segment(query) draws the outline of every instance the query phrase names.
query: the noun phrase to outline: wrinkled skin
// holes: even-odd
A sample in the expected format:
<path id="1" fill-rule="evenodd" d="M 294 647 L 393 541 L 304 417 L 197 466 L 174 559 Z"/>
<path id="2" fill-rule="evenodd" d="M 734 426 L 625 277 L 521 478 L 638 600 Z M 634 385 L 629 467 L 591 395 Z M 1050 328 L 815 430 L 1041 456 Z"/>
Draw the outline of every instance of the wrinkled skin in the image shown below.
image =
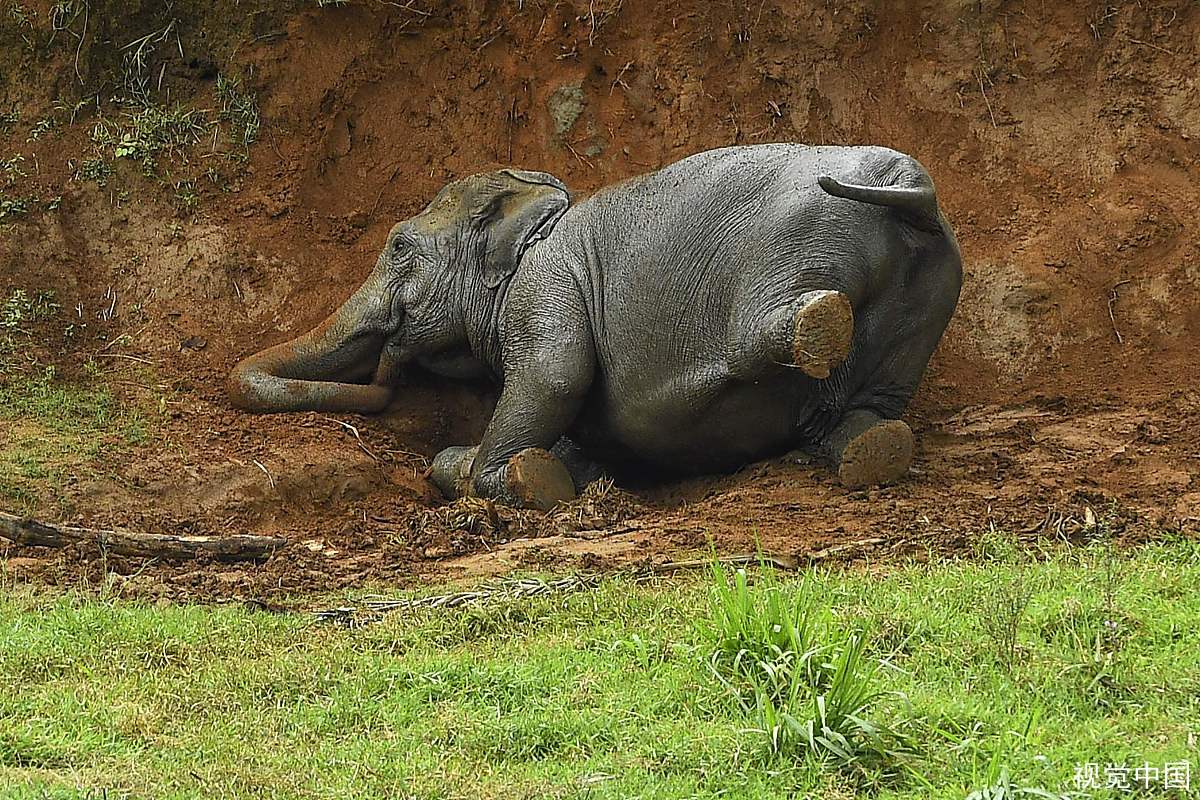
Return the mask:
<path id="1" fill-rule="evenodd" d="M 243 360 L 230 375 L 234 403 L 254 411 L 314 410 L 378 412 L 391 401 L 399 368 L 411 362 L 450 377 L 490 376 L 503 385 L 495 413 L 478 447 L 449 447 L 435 459 L 431 476 L 448 496 L 466 492 L 544 509 L 570 497 L 606 465 L 636 464 L 674 473 L 720 471 L 800 447 L 826 458 L 848 486 L 890 482 L 904 475 L 912 455 L 912 434 L 900 419 L 955 308 L 961 281 L 961 257 L 953 234 L 937 207 L 932 182 L 916 160 L 885 148 L 775 144 L 710 151 L 608 188 L 573 206 L 561 182 L 547 174 L 510 170 L 473 176 L 448 185 L 421 214 L 394 227 L 374 270 L 360 289 L 332 316 L 308 334 Z"/>

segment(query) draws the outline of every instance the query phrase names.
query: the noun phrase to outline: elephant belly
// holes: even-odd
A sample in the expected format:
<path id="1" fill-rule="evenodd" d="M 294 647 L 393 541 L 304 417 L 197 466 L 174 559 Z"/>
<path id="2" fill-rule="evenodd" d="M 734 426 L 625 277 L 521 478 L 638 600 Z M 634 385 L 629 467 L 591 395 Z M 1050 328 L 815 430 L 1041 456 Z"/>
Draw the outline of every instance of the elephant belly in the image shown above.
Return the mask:
<path id="1" fill-rule="evenodd" d="M 603 461 L 635 463 L 678 474 L 726 471 L 798 447 L 801 435 L 813 415 L 812 401 L 799 391 L 795 380 L 764 381 L 757 383 L 725 380 L 684 396 L 668 391 L 638 393 L 618 399 L 606 398 L 592 405 L 583 415 L 576 440 Z"/>

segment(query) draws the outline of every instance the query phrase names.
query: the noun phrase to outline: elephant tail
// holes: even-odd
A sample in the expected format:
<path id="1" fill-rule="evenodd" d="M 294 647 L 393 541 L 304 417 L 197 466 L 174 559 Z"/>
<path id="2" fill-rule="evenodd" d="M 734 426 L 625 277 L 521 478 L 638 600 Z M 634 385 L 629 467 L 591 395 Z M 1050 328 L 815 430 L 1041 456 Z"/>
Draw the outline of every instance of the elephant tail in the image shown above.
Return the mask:
<path id="1" fill-rule="evenodd" d="M 937 203 L 934 189 L 931 185 L 912 187 L 892 186 L 880 187 L 843 183 L 829 176 L 819 176 L 818 183 L 825 192 L 833 196 L 878 205 L 891 207 L 927 219 L 937 219 Z"/>

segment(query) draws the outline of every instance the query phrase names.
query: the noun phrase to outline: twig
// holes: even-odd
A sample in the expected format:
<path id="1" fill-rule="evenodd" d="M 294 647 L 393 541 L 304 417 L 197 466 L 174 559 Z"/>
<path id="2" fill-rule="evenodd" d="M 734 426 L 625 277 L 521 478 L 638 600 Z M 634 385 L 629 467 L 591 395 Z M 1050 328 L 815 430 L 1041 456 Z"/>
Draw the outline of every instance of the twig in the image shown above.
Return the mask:
<path id="1" fill-rule="evenodd" d="M 338 420 L 332 417 L 322 416 L 321 418 L 337 424 L 349 431 L 355 438 L 360 448 L 373 460 L 378 462 L 379 458 L 365 445 L 356 426 L 344 421 Z"/>
<path id="2" fill-rule="evenodd" d="M 601 576 L 593 574 L 567 576 L 552 581 L 532 578 L 505 579 L 484 584 L 477 589 L 416 598 L 391 598 L 374 595 L 363 598 L 363 608 L 347 607 L 325 609 L 312 612 L 319 621 L 335 623 L 354 628 L 378 621 L 387 613 L 400 610 L 456 608 L 481 605 L 491 602 L 566 594 L 600 587 L 602 580 Z"/>
<path id="3" fill-rule="evenodd" d="M 117 353 L 96 352 L 96 357 L 119 358 L 134 361 L 140 363 L 151 365 L 155 365 L 156 362 L 141 357 Z"/>
<path id="4" fill-rule="evenodd" d="M 751 554 L 747 553 L 713 559 L 707 558 L 668 562 L 656 565 L 652 568 L 654 572 L 669 572 L 683 569 L 702 568 L 710 566 L 715 563 L 734 566 L 765 565 L 788 571 L 800 569 L 797 559 L 787 556 L 776 556 L 764 554 Z"/>
<path id="5" fill-rule="evenodd" d="M 273 125 L 268 124 L 264 126 L 266 128 L 271 144 L 273 150 L 279 160 L 283 163 L 284 158 L 280 152 L 273 131 Z"/>
<path id="6" fill-rule="evenodd" d="M 246 534 L 227 537 L 181 536 L 166 534 L 137 533 L 123 530 L 100 530 L 70 526 L 57 526 L 0 512 L 0 537 L 24 546 L 50 547 L 61 548 L 75 543 L 90 542 L 118 555 L 173 559 L 192 559 L 204 554 L 227 561 L 261 559 L 287 544 L 286 540 L 273 537 Z"/>
<path id="7" fill-rule="evenodd" d="M 394 162 L 391 166 L 392 168 L 388 178 L 383 182 L 370 212 L 370 216 L 374 216 L 378 209 L 383 195 L 392 183 L 404 162 L 402 160 Z"/>
<path id="8" fill-rule="evenodd" d="M 382 451 L 389 455 L 397 454 L 418 460 L 426 466 L 430 464 L 428 457 L 412 451 L 401 449 L 386 449 Z"/>
<path id="9" fill-rule="evenodd" d="M 1132 43 L 1150 48 L 1168 55 L 1176 55 L 1176 53 L 1172 51 L 1152 43 L 1134 38 L 1127 35 L 1125 38 Z"/>
<path id="10" fill-rule="evenodd" d="M 564 141 L 565 145 L 568 149 L 575 157 L 579 161 L 590 169 L 595 169 L 595 166 L 588 160 L 579 154 L 571 144 L 571 143 Z"/>
<path id="11" fill-rule="evenodd" d="M 988 110 L 993 128 L 998 128 L 990 101 L 986 93 L 984 85 L 982 72 L 977 72 L 977 78 L 980 90 Z"/>
<path id="12" fill-rule="evenodd" d="M 513 96 L 510 107 L 506 113 L 507 131 L 507 163 L 512 163 L 513 151 L 513 138 L 517 115 L 517 98 Z"/>
<path id="13" fill-rule="evenodd" d="M 90 10 L 90 3 L 84 2 L 84 14 L 83 29 L 78 42 L 74 57 L 74 67 L 77 78 L 81 86 L 85 83 L 79 68 L 79 58 L 82 46 L 86 36 Z"/>
<path id="14" fill-rule="evenodd" d="M 618 73 L 611 86 L 609 96 L 613 94 L 617 85 L 620 85 L 628 91 L 629 87 L 627 83 L 624 82 L 623 75 L 634 65 L 635 61 L 628 61 L 621 69 Z"/>
<path id="15" fill-rule="evenodd" d="M 264 474 L 267 478 L 271 489 L 275 489 L 275 481 L 265 466 L 257 460 L 251 460 Z"/>
<path id="16" fill-rule="evenodd" d="M 493 33 L 493 34 L 477 47 L 474 50 L 475 53 L 479 53 L 499 37 L 504 32 L 505 28 L 502 23 Z"/>
<path id="17" fill-rule="evenodd" d="M 388 0 L 377 0 L 383 5 L 389 6 L 414 13 L 427 18 L 433 15 L 432 13 L 412 6 L 412 2 L 402 5 L 396 2 L 391 2 Z"/>
<path id="18" fill-rule="evenodd" d="M 132 335 L 126 334 L 122 334 L 116 337 L 97 352 L 97 355 L 107 352 L 109 349 L 127 339 L 130 340 L 134 340 L 144 332 L 149 326 L 149 324 L 145 325 Z"/>
<path id="19" fill-rule="evenodd" d="M 1121 286 L 1132 282 L 1132 279 L 1125 279 L 1115 284 L 1110 290 L 1107 306 L 1109 315 L 1113 330 L 1119 344 L 1123 346 L 1124 342 L 1123 336 L 1119 331 L 1115 320 L 1114 309 L 1115 302 L 1118 300 L 1118 290 Z"/>

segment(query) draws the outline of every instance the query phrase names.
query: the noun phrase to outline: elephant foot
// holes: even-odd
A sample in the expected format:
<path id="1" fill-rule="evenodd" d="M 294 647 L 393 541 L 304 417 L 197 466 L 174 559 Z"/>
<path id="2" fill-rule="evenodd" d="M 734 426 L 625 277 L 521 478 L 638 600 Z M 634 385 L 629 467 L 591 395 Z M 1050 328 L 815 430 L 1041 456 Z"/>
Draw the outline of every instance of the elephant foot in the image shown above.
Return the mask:
<path id="1" fill-rule="evenodd" d="M 429 478 L 448 500 L 456 500 L 468 494 L 473 466 L 478 447 L 452 447 L 442 450 L 435 457 L 427 473 Z"/>
<path id="2" fill-rule="evenodd" d="M 522 507 L 548 511 L 560 503 L 572 501 L 576 496 L 575 484 L 569 472 L 560 460 L 545 450 L 538 448 L 528 448 L 511 457 L 508 463 L 506 485 L 509 494 Z"/>
<path id="3" fill-rule="evenodd" d="M 853 312 L 849 299 L 841 292 L 824 290 L 805 293 L 799 298 L 795 312 L 791 354 L 794 365 L 814 379 L 827 379 L 832 370 L 842 363 L 849 354 L 853 335 Z"/>
<path id="4" fill-rule="evenodd" d="M 902 420 L 882 420 L 855 435 L 845 446 L 838 463 L 838 477 L 847 488 L 859 488 L 875 485 L 886 485 L 896 482 L 907 474 L 913 457 L 914 441 L 910 427 Z"/>

